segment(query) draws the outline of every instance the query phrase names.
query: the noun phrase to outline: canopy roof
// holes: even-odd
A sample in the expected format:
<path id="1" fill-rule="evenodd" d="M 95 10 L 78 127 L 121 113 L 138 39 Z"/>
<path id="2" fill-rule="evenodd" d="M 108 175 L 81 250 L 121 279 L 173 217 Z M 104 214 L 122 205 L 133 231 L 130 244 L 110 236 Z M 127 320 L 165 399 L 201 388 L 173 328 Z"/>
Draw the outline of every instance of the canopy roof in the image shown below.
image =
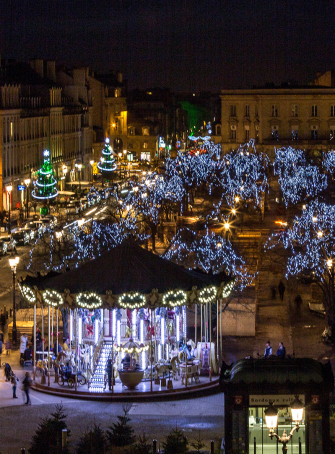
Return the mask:
<path id="1" fill-rule="evenodd" d="M 37 277 L 27 276 L 23 284 L 31 288 L 37 288 L 40 293 L 46 290 L 52 290 L 62 294 L 66 292 L 74 295 L 85 292 L 93 292 L 98 295 L 105 295 L 109 293 L 117 295 L 133 292 L 137 292 L 141 294 L 150 294 L 153 290 L 159 294 L 163 294 L 176 289 L 188 292 L 199 290 L 213 286 L 218 287 L 233 280 L 222 273 L 215 275 L 205 273 L 201 271 L 190 271 L 144 249 L 132 241 L 126 241 L 99 257 L 84 264 L 78 268 L 62 274 L 51 272 L 44 276 L 38 274 Z"/>

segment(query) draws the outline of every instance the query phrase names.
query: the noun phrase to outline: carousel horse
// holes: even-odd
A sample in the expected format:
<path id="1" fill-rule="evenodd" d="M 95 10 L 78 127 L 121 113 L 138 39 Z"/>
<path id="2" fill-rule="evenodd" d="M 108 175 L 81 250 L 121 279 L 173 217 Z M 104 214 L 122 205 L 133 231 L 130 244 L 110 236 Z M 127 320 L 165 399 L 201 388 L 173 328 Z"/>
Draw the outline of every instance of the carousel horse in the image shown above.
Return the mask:
<path id="1" fill-rule="evenodd" d="M 177 356 L 175 356 L 171 359 L 170 364 L 170 368 L 172 375 L 173 379 L 176 380 L 178 379 L 177 374 L 178 376 L 178 365 L 179 361 Z"/>

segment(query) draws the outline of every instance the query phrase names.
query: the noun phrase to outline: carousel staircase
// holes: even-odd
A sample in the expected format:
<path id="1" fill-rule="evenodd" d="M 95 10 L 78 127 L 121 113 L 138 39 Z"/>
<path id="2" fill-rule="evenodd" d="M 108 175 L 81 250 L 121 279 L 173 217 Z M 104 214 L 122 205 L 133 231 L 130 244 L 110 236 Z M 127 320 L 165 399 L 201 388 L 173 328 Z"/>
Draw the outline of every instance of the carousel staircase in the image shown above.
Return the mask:
<path id="1" fill-rule="evenodd" d="M 104 392 L 105 388 L 105 383 L 106 365 L 108 358 L 111 354 L 112 348 L 112 343 L 104 341 L 100 349 L 100 354 L 98 359 L 92 376 L 89 382 L 89 390 L 93 392 Z"/>

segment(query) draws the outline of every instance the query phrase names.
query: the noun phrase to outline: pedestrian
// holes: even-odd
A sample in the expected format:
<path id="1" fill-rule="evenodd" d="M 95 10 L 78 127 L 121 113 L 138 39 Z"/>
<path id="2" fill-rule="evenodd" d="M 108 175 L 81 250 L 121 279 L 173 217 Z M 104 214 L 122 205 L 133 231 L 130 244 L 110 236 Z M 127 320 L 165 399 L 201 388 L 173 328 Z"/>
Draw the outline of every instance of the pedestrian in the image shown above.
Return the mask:
<path id="1" fill-rule="evenodd" d="M 15 374 L 13 372 L 11 376 L 11 381 L 13 392 L 13 398 L 17 398 L 16 394 L 17 382 L 19 381 Z"/>
<path id="2" fill-rule="evenodd" d="M 286 355 L 286 350 L 282 342 L 279 342 L 279 347 L 277 351 L 276 356 L 284 359 Z"/>
<path id="3" fill-rule="evenodd" d="M 271 286 L 271 294 L 272 300 L 275 300 L 276 298 L 276 290 L 275 286 Z"/>
<path id="4" fill-rule="evenodd" d="M 270 341 L 267 341 L 266 344 L 266 346 L 264 354 L 264 358 L 267 358 L 272 355 L 272 348 L 270 344 Z"/>
<path id="5" fill-rule="evenodd" d="M 281 280 L 278 285 L 278 289 L 281 301 L 283 301 L 285 289 L 285 286 Z"/>
<path id="6" fill-rule="evenodd" d="M 113 384 L 114 386 L 113 368 L 112 359 L 108 359 L 107 361 L 106 370 L 108 378 L 108 385 L 110 392 L 112 389 L 112 378 L 113 380 Z"/>
<path id="7" fill-rule="evenodd" d="M 0 315 L 0 322 L 2 331 L 3 331 L 6 323 L 6 317 L 3 311 L 4 310 L 1 310 Z"/>
<path id="8" fill-rule="evenodd" d="M 23 381 L 23 389 L 26 395 L 27 399 L 26 405 L 31 405 L 31 402 L 29 394 L 30 389 L 31 385 L 31 381 L 29 372 L 26 372 L 25 377 Z"/>
<path id="9" fill-rule="evenodd" d="M 11 352 L 12 346 L 10 340 L 8 339 L 5 344 L 6 351 L 6 355 L 10 355 L 10 350 Z"/>

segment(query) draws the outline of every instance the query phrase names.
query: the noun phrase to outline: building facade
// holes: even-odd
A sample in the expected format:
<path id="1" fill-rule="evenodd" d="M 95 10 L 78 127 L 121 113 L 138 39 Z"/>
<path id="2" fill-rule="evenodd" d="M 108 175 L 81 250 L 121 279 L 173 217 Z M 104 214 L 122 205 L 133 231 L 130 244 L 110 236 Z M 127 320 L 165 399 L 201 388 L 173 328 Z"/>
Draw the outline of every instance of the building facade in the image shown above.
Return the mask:
<path id="1" fill-rule="evenodd" d="M 223 151 L 227 152 L 252 139 L 268 153 L 270 157 L 274 157 L 274 149 L 289 145 L 297 148 L 308 149 L 326 150 L 333 146 L 335 131 L 335 88 L 316 87 L 311 86 L 303 88 L 268 88 L 244 90 L 221 90 L 221 140 Z"/>
<path id="2" fill-rule="evenodd" d="M 83 165 L 92 155 L 93 132 L 92 127 L 92 109 L 89 92 L 84 84 L 82 92 L 76 89 L 72 79 L 68 81 L 66 90 L 57 80 L 55 61 L 32 60 L 29 65 L 21 63 L 14 63 L 2 64 L 0 74 L 0 151 L 2 171 L 0 209 L 22 207 L 27 197 L 28 186 L 24 191 L 18 189 L 24 185 L 25 180 L 32 180 L 42 161 L 42 151 L 49 148 L 56 176 L 61 181 L 73 177 L 76 162 L 80 160 Z M 59 188 L 64 189 L 66 185 L 62 184 Z M 5 189 L 12 187 L 11 191 Z"/>

